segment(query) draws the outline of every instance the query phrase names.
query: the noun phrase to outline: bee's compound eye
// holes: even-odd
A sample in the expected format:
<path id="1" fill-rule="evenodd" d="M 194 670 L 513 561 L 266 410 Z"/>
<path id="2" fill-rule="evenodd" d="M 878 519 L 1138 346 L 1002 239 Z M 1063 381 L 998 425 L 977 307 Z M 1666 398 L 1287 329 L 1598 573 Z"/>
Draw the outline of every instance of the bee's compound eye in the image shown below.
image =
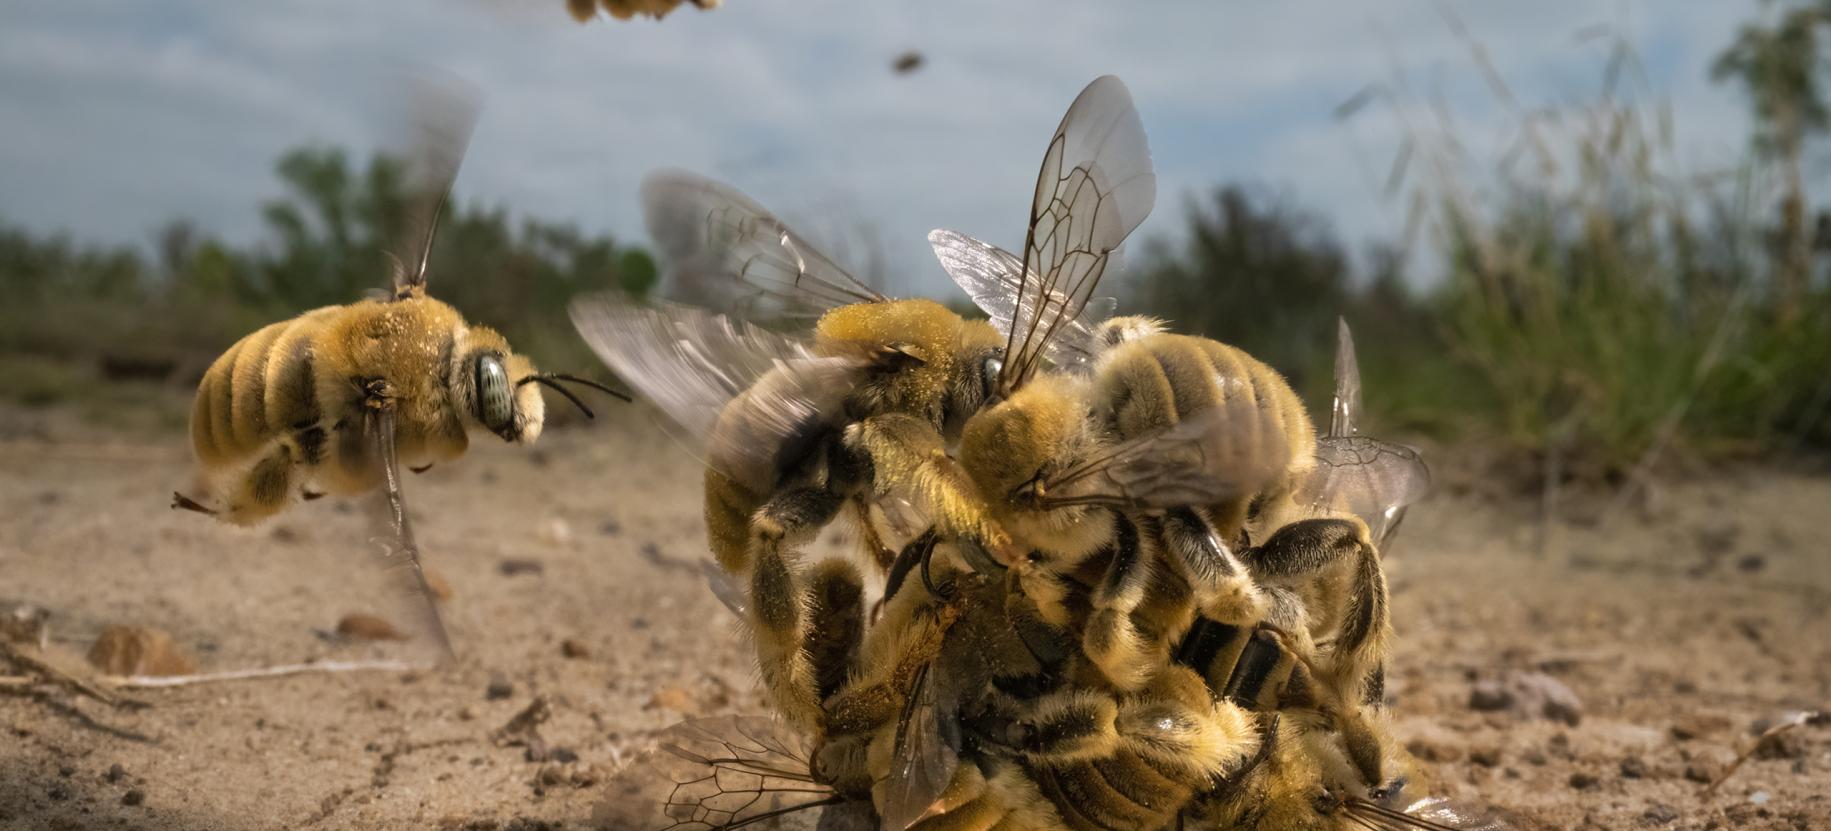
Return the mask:
<path id="1" fill-rule="evenodd" d="M 512 389 L 507 374 L 497 356 L 485 354 L 477 359 L 475 374 L 477 418 L 489 429 L 500 434 L 511 425 L 513 414 L 513 404 Z"/>
<path id="2" fill-rule="evenodd" d="M 989 397 L 996 385 L 997 380 L 1002 370 L 1003 362 L 1000 357 L 993 355 L 985 358 L 982 364 L 982 381 L 986 395 Z"/>

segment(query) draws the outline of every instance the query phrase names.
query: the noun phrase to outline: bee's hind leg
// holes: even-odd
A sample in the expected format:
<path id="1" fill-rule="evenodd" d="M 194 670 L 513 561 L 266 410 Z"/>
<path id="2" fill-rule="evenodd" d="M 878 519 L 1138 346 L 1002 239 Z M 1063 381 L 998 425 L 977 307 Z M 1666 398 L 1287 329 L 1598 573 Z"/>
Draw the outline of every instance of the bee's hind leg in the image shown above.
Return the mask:
<path id="1" fill-rule="evenodd" d="M 1365 526 L 1353 519 L 1309 519 L 1285 525 L 1262 544 L 1244 553 L 1252 571 L 1264 582 L 1281 590 L 1271 593 L 1281 598 L 1275 605 L 1287 607 L 1285 616 L 1302 615 L 1299 587 L 1337 575 L 1345 577 L 1350 589 L 1332 641 L 1317 650 L 1322 669 L 1347 701 L 1364 701 L 1375 684 L 1390 641 L 1388 589 L 1376 549 L 1370 543 Z M 1291 627 L 1288 622 L 1272 621 L 1284 625 L 1286 634 L 1301 637 L 1311 634 Z M 1319 608 L 1307 612 L 1319 618 L 1337 617 Z"/>
<path id="2" fill-rule="evenodd" d="M 1180 508 L 1167 511 L 1159 522 L 1161 531 L 1159 535 L 1165 559 L 1188 583 L 1195 596 L 1196 607 L 1204 617 L 1231 625 L 1250 625 L 1264 618 L 1267 613 L 1268 601 L 1247 567 L 1232 551 L 1215 530 L 1194 509 Z"/>
<path id="3" fill-rule="evenodd" d="M 752 521 L 751 621 L 762 680 L 781 712 L 792 722 L 816 730 L 822 721 L 816 669 L 805 644 L 813 601 L 799 579 L 790 553 L 784 549 L 831 521 L 843 503 L 843 498 L 823 487 L 792 487 L 774 494 L 758 511 Z"/>

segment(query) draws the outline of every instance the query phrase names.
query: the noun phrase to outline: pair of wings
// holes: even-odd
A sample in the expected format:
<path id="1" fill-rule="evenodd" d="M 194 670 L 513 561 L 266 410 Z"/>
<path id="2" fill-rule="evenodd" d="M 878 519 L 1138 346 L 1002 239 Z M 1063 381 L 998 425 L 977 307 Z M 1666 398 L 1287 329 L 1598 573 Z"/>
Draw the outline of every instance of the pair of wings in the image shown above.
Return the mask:
<path id="1" fill-rule="evenodd" d="M 671 170 L 649 176 L 641 186 L 645 221 L 679 291 L 716 311 L 669 303 L 645 306 L 611 293 L 575 299 L 570 316 L 592 349 L 623 378 L 653 400 L 711 467 L 743 483 L 758 484 L 778 451 L 820 425 L 837 423 L 843 394 L 870 365 L 869 358 L 817 357 L 805 342 L 751 322 L 810 318 L 843 304 L 886 301 L 886 296 L 859 280 L 755 201 L 727 186 L 690 174 Z M 942 231 L 931 236 L 944 266 L 1007 334 L 1007 354 L 1020 356 L 1019 367 L 1005 360 L 999 384 L 1008 391 L 1047 360 L 1063 366 L 1085 365 L 1091 354 L 1094 322 L 1112 308 L 1112 300 L 1089 301 L 1119 242 L 1147 215 L 1156 190 L 1141 124 L 1123 83 L 1108 75 L 1093 82 L 1076 99 L 1051 138 L 1031 208 L 1024 260 L 966 236 Z M 715 429 L 738 397 L 747 398 L 736 433 Z"/>

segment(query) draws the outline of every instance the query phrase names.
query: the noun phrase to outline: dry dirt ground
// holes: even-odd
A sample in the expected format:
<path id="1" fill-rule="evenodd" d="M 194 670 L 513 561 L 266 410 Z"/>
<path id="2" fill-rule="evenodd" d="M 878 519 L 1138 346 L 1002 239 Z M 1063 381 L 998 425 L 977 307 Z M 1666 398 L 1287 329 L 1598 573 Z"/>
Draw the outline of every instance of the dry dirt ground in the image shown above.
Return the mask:
<path id="1" fill-rule="evenodd" d="M 602 425 L 554 432 L 533 452 L 480 444 L 464 459 L 409 480 L 409 497 L 428 559 L 454 590 L 444 605 L 460 660 L 440 671 L 317 674 L 131 692 L 146 708 L 114 711 L 90 701 L 0 694 L 0 828 L 583 828 L 606 779 L 660 729 L 686 716 L 760 710 L 733 618 L 707 591 L 694 565 L 703 554 L 694 463 L 638 410 L 629 407 Z M 1494 496 L 1482 480 L 1439 458 L 1441 488 L 1412 515 L 1389 562 L 1399 643 L 1389 692 L 1399 734 L 1439 772 L 1441 790 L 1507 810 L 1525 828 L 1831 828 L 1831 728 L 1804 727 L 1770 743 L 1712 794 L 1703 785 L 1753 741 L 1752 725 L 1789 711 L 1831 704 L 1831 549 L 1821 525 L 1831 509 L 1831 478 L 1746 469 L 1661 491 L 1629 512 L 1609 513 L 1573 497 L 1570 513 L 1610 520 L 1557 523 L 1542 546 L 1532 499 Z M 305 504 L 258 530 L 237 530 L 167 508 L 169 491 L 186 483 L 186 442 L 179 435 L 95 432 L 52 413 L 0 410 L 0 603 L 29 602 L 52 611 L 53 647 L 80 654 L 106 623 L 167 629 L 211 671 L 374 656 L 377 647 L 340 644 L 324 635 L 344 613 L 390 609 L 364 562 L 370 519 L 361 508 L 328 500 Z M 1539 673 L 1567 686 L 1581 705 L 1561 721 L 1471 697 L 1522 673 Z M 491 737 L 539 695 L 549 702 L 545 756 Z"/>

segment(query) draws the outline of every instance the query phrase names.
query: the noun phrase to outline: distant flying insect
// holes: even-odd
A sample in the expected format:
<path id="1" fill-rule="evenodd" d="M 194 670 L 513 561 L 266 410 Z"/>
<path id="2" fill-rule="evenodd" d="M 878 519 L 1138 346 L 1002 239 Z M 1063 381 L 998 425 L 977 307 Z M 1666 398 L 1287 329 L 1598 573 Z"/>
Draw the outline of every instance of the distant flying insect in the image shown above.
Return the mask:
<path id="1" fill-rule="evenodd" d="M 296 500 L 386 490 L 398 552 L 408 567 L 425 626 L 448 656 L 451 647 L 427 587 L 402 494 L 401 465 L 417 472 L 464 454 L 471 432 L 488 432 L 512 444 L 531 444 L 541 433 L 545 406 L 536 384 L 554 388 L 591 417 L 591 411 L 560 382 L 578 383 L 628 401 L 627 395 L 567 374 L 537 372 L 527 357 L 513 353 L 503 337 L 489 328 L 467 323 L 457 310 L 427 295 L 427 264 L 439 215 L 464 153 L 476 114 L 475 102 L 453 90 L 441 89 L 422 92 L 413 195 L 385 297 L 317 309 L 263 328 L 241 339 L 211 365 L 198 388 L 191 420 L 191 437 L 197 465 L 197 498 L 175 492 L 173 507 L 204 513 L 234 525 L 252 525 L 284 510 Z"/>
<path id="2" fill-rule="evenodd" d="M 925 57 L 921 52 L 913 49 L 898 54 L 892 61 L 893 72 L 898 75 L 908 75 L 921 68 L 925 63 Z"/>

